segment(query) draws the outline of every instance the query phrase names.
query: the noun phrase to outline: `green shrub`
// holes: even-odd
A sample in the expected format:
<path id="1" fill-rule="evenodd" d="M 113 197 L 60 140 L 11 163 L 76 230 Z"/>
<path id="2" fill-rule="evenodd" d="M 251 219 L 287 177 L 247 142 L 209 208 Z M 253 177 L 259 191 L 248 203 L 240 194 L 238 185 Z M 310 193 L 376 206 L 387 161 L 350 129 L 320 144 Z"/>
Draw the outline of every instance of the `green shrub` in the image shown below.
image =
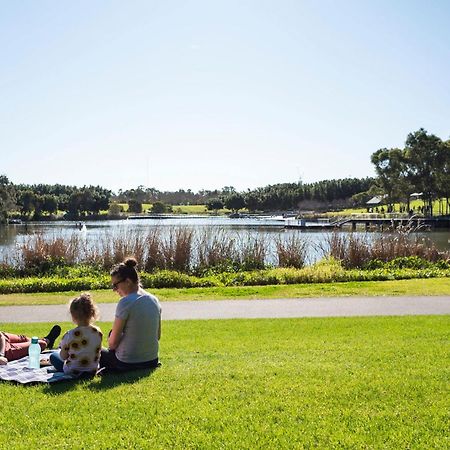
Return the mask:
<path id="1" fill-rule="evenodd" d="M 376 258 L 372 260 L 371 260 L 364 264 L 362 268 L 366 270 L 371 270 L 380 269 L 384 267 L 385 267 L 385 262 L 377 258 Z"/>
<path id="2" fill-rule="evenodd" d="M 442 269 L 450 269 L 450 259 L 445 259 L 447 260 L 440 260 L 435 263 L 436 267 Z"/>
<path id="3" fill-rule="evenodd" d="M 62 278 L 70 278 L 93 277 L 97 277 L 106 275 L 109 273 L 99 266 L 83 264 L 73 266 L 59 266 L 55 268 L 51 271 L 51 275 Z"/>
<path id="4" fill-rule="evenodd" d="M 217 283 L 207 278 L 201 278 L 184 274 L 179 272 L 166 270 L 164 270 L 151 274 L 147 274 L 145 273 L 141 274 L 141 281 L 144 288 L 175 288 L 198 287 L 206 287 L 217 286 Z"/>
<path id="5" fill-rule="evenodd" d="M 52 292 L 76 291 L 100 289 L 107 289 L 110 285 L 110 276 L 103 276 L 101 277 L 65 278 L 53 277 L 34 277 L 0 280 L 0 294 L 19 293 Z"/>
<path id="6" fill-rule="evenodd" d="M 372 270 L 354 269 L 345 270 L 338 261 L 330 259 L 302 269 L 288 268 L 275 268 L 263 270 L 219 273 L 204 277 L 199 277 L 169 270 L 164 270 L 153 273 L 141 273 L 141 282 L 145 288 L 178 288 L 228 286 L 249 286 L 287 284 L 338 282 L 355 281 L 376 281 L 400 279 L 450 277 L 450 267 L 440 267 L 436 264 L 426 268 L 392 267 L 385 267 Z M 73 275 L 82 273 L 82 266 L 75 271 L 69 272 L 71 276 L 63 277 L 59 276 L 16 278 L 0 279 L 0 294 L 19 293 L 50 292 L 78 291 L 110 288 L 110 277 L 106 274 L 89 275 L 77 277 Z M 420 263 L 408 261 L 411 265 Z"/>
<path id="7" fill-rule="evenodd" d="M 386 268 L 391 269 L 399 269 L 404 268 L 417 269 L 421 269 L 433 267 L 433 263 L 422 258 L 417 256 L 408 256 L 406 257 L 398 257 L 386 263 Z"/>
<path id="8" fill-rule="evenodd" d="M 17 271 L 14 267 L 10 265 L 5 263 L 1 263 L 0 266 L 0 279 L 5 278 L 9 278 L 17 275 Z"/>

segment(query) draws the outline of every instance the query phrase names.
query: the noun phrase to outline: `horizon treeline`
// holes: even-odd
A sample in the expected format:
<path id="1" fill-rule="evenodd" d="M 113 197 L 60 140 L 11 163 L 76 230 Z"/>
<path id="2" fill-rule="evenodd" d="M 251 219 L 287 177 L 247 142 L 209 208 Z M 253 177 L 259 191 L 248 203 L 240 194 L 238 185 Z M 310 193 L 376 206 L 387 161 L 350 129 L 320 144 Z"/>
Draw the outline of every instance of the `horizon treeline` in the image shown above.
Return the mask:
<path id="1" fill-rule="evenodd" d="M 445 141 L 421 128 L 416 132 L 408 134 L 404 148 L 382 148 L 371 154 L 371 161 L 378 177 L 352 178 L 325 180 L 312 183 L 281 183 L 240 192 L 230 185 L 218 190 L 201 190 L 194 192 L 189 189 L 180 189 L 176 191 L 160 191 L 152 187 L 139 186 L 134 189 L 120 190 L 116 193 L 99 186 L 87 186 L 79 187 L 57 184 L 14 184 L 4 175 L 0 176 L 0 221 L 5 221 L 9 212 L 19 212 L 25 218 L 39 219 L 46 215 L 53 215 L 62 211 L 66 212 L 66 217 L 75 219 L 88 215 L 98 215 L 101 211 L 120 212 L 117 203 L 128 203 L 130 212 L 141 212 L 143 204 L 157 204 L 163 208 L 157 212 L 164 212 L 164 205 L 206 205 L 209 210 L 217 210 L 224 207 L 236 211 L 245 208 L 252 212 L 259 211 L 313 210 L 319 211 L 366 206 L 367 200 L 376 195 L 383 197 L 386 204 L 403 203 L 409 212 L 411 193 L 420 194 L 426 206 L 426 215 L 433 215 L 433 201 L 439 199 L 441 213 L 450 211 L 450 140 Z"/>
<path id="2" fill-rule="evenodd" d="M 143 203 L 151 203 L 160 202 L 171 205 L 187 204 L 213 206 L 209 209 L 220 209 L 224 207 L 234 210 L 245 208 L 251 211 L 285 210 L 298 208 L 301 202 L 316 204 L 323 203 L 329 205 L 346 204 L 351 203 L 351 196 L 368 190 L 375 180 L 369 177 L 361 178 L 350 178 L 320 181 L 312 183 L 281 183 L 250 190 L 239 192 L 232 186 L 227 186 L 220 190 L 201 190 L 196 193 L 190 190 L 180 190 L 173 192 L 162 192 L 153 188 L 147 189 L 140 185 L 137 189 L 120 191 L 114 199 L 119 202 L 126 203 L 132 201 Z"/>
<path id="3" fill-rule="evenodd" d="M 56 184 L 36 184 L 32 185 L 24 184 L 14 184 L 3 174 L 0 178 L 0 221 L 5 221 L 8 213 L 13 212 L 19 212 L 23 217 L 38 220 L 45 215 L 51 215 L 56 214 L 60 211 L 65 211 L 70 218 L 77 218 L 84 214 L 98 214 L 104 210 L 108 210 L 111 198 L 111 191 L 98 186 L 88 186 L 80 187 Z"/>
<path id="4" fill-rule="evenodd" d="M 319 204 L 336 205 L 349 204 L 351 197 L 370 188 L 374 181 L 373 178 L 352 178 L 333 180 L 325 180 L 313 183 L 281 183 L 239 193 L 233 186 L 227 186 L 220 190 L 201 190 L 197 192 L 181 189 L 177 191 L 160 191 L 156 189 L 139 186 L 135 189 L 121 190 L 116 194 L 99 186 L 89 186 L 79 187 L 57 184 L 53 185 L 47 184 L 14 184 L 5 176 L 0 176 L 0 207 L 3 219 L 6 219 L 8 212 L 19 212 L 24 217 L 37 220 L 45 215 L 55 214 L 59 211 L 65 211 L 70 218 L 78 218 L 84 215 L 97 215 L 102 211 L 108 211 L 112 203 L 126 203 L 133 205 L 163 203 L 169 205 L 206 205 L 210 209 L 218 209 L 226 207 L 235 211 L 246 207 L 251 211 L 285 210 L 298 208 L 302 201 L 309 206 Z"/>
<path id="5" fill-rule="evenodd" d="M 364 207 L 371 197 L 378 196 L 393 210 L 394 203 L 404 203 L 404 210 L 409 211 L 411 194 L 420 194 L 424 202 L 426 215 L 433 215 L 433 201 L 440 200 L 440 213 L 450 212 L 450 140 L 445 141 L 421 128 L 407 136 L 404 148 L 379 149 L 370 156 L 378 177 L 352 178 L 325 180 L 312 183 L 280 183 L 241 192 L 237 192 L 231 185 L 216 191 L 201 190 L 197 194 L 189 190 L 180 190 L 176 192 L 161 192 L 153 188 L 147 189 L 140 185 L 137 189 L 119 191 L 117 198 L 120 202 L 152 203 L 159 202 L 171 205 L 182 204 L 206 204 L 209 210 L 217 210 L 224 207 L 236 211 L 246 207 L 249 211 L 314 210 L 319 211 L 356 207 Z"/>

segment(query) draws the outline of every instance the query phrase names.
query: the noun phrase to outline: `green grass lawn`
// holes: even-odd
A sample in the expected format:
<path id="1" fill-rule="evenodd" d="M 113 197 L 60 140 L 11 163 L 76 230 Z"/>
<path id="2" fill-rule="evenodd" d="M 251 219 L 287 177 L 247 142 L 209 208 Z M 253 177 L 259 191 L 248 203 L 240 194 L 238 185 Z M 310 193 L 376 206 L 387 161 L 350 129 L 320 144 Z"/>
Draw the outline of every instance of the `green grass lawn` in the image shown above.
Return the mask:
<path id="1" fill-rule="evenodd" d="M 356 214 L 367 213 L 367 207 L 363 207 L 361 208 L 352 208 L 344 209 L 340 211 L 326 213 L 329 215 L 338 216 L 347 216 L 352 214 Z M 415 208 L 415 212 L 417 212 L 418 208 L 423 207 L 425 203 L 421 200 L 412 200 L 410 203 L 410 208 Z M 435 200 L 433 203 L 433 209 L 434 215 L 437 215 L 439 211 L 439 200 Z M 406 203 L 401 205 L 398 203 L 394 203 L 394 213 L 398 213 L 400 210 L 400 206 L 406 207 Z M 381 205 L 377 207 L 380 211 L 382 207 L 386 213 L 387 209 L 387 205 Z M 374 213 L 375 211 L 375 207 L 373 207 Z M 444 207 L 445 210 L 445 204 Z"/>
<path id="2" fill-rule="evenodd" d="M 430 279 L 420 279 L 381 281 L 372 281 L 329 283 L 282 285 L 193 288 L 172 288 L 148 289 L 163 301 L 177 301 L 239 299 L 259 299 L 282 298 L 314 297 L 353 296 L 431 295 L 450 295 L 450 278 L 434 278 Z M 60 293 L 28 293 L 0 295 L 0 306 L 60 304 L 66 303 L 69 299 L 79 294 L 79 292 L 69 291 Z M 110 303 L 119 301 L 116 294 L 110 290 L 90 291 L 97 303 Z"/>
<path id="3" fill-rule="evenodd" d="M 89 381 L 24 387 L 5 383 L 0 384 L 1 423 L 0 432 L 0 449 L 55 448 L 182 448 L 276 449 L 281 448 L 382 448 L 441 449 L 449 447 L 449 342 L 450 316 L 418 316 L 411 317 L 196 321 L 164 322 L 161 349 L 162 367 L 150 374 L 138 372 L 124 376 L 108 376 Z M 8 325 L 11 332 L 42 335 L 49 328 L 47 324 Z M 105 332 L 111 324 L 100 323 Z"/>
<path id="4" fill-rule="evenodd" d="M 217 211 L 218 212 L 208 211 L 206 205 L 173 205 L 173 213 L 176 214 L 226 214 L 232 211 L 225 208 Z M 152 204 L 148 203 L 142 203 L 142 211 L 145 212 L 151 209 Z M 122 206 L 124 212 L 128 211 L 128 203 L 119 203 L 120 206 Z"/>

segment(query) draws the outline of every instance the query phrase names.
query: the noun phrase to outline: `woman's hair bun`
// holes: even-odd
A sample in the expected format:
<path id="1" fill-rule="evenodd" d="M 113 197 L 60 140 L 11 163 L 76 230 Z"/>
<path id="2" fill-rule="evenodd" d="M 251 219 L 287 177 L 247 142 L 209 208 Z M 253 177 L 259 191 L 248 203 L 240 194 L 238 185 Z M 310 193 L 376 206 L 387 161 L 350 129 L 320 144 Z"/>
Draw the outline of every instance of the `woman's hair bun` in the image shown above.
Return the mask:
<path id="1" fill-rule="evenodd" d="M 137 262 L 135 258 L 131 257 L 126 257 L 123 263 L 128 267 L 135 267 L 137 264 Z"/>

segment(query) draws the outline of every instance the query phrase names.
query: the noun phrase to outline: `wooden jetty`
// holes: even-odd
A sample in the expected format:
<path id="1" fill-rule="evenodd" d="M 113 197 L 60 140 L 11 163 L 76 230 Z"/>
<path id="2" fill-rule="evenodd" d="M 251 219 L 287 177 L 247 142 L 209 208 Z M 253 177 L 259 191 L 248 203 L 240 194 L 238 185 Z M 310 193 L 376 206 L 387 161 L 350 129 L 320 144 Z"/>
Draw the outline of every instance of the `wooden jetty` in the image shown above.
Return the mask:
<path id="1" fill-rule="evenodd" d="M 285 221 L 284 229 L 300 229 L 304 230 L 323 229 L 331 229 L 340 228 L 340 221 L 307 221 L 303 219 L 290 219 L 290 220 Z"/>
<path id="2" fill-rule="evenodd" d="M 332 229 L 349 228 L 354 231 L 358 228 L 363 228 L 367 230 L 381 230 L 397 229 L 400 227 L 408 228 L 413 230 L 424 231 L 432 229 L 450 229 L 450 216 L 427 218 L 414 216 L 410 217 L 393 216 L 387 217 L 372 217 L 369 215 L 357 215 L 348 217 L 326 221 L 324 219 L 315 221 L 302 219 L 298 219 L 286 221 L 285 229 L 301 229 L 305 230 L 322 229 Z"/>

